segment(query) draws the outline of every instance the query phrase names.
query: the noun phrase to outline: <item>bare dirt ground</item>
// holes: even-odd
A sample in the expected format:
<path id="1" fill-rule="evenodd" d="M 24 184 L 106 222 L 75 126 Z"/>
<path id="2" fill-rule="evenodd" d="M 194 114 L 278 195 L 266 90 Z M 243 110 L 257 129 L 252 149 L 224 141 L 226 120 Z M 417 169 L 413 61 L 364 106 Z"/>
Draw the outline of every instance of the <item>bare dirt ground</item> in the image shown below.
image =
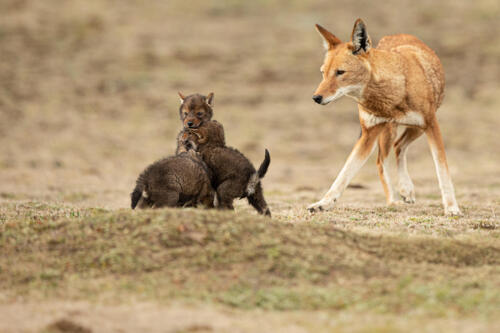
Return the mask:
<path id="1" fill-rule="evenodd" d="M 376 316 L 371 315 L 357 316 L 346 313 L 338 314 L 324 311 L 275 313 L 259 310 L 241 311 L 211 306 L 199 306 L 173 305 L 166 307 L 148 303 L 137 303 L 109 306 L 91 304 L 80 302 L 58 302 L 56 303 L 17 304 L 10 306 L 0 306 L 0 311 L 11 319 L 0 328 L 8 332 L 35 332 L 41 327 L 47 327 L 46 332 L 63 332 L 72 330 L 76 332 L 169 332 L 281 332 L 291 333 L 314 332 L 427 332 L 443 331 L 460 332 L 490 332 L 498 330 L 499 326 L 492 326 L 469 319 L 453 320 L 444 318 L 428 321 L 412 318 L 397 318 L 380 315 Z M 25 320 L 29 315 L 30 321 Z"/>
<path id="2" fill-rule="evenodd" d="M 500 286 L 500 177 L 499 110 L 500 102 L 500 30 L 498 1 L 387 1 L 383 3 L 340 1 L 177 1 L 153 2 L 131 1 L 4 1 L 0 2 L 0 332 L 76 331 L 109 332 L 160 331 L 164 332 L 349 331 L 372 332 L 414 331 L 485 332 L 499 330 Z M 309 216 L 304 207 L 322 197 L 341 168 L 360 132 L 355 103 L 347 98 L 325 107 L 315 105 L 310 98 L 320 80 L 319 67 L 323 59 L 322 41 L 314 30 L 314 22 L 323 24 L 343 40 L 349 38 L 355 18 L 363 17 L 374 43 L 387 33 L 413 33 L 430 45 L 442 59 L 447 78 L 446 98 L 438 113 L 458 201 L 465 216 L 458 218 L 444 217 L 432 159 L 424 137 L 410 147 L 409 170 L 416 187 L 417 204 L 387 207 L 372 157 L 353 182 L 359 188 L 348 188 L 333 211 Z M 256 165 L 263 159 L 265 147 L 271 151 L 272 163 L 263 185 L 274 219 L 262 219 L 243 201 L 237 203 L 235 214 L 196 210 L 163 210 L 159 212 L 129 212 L 129 195 L 138 174 L 147 164 L 174 151 L 176 133 L 179 129 L 177 89 L 186 94 L 215 92 L 215 118 L 224 124 L 227 142 L 245 153 Z"/>

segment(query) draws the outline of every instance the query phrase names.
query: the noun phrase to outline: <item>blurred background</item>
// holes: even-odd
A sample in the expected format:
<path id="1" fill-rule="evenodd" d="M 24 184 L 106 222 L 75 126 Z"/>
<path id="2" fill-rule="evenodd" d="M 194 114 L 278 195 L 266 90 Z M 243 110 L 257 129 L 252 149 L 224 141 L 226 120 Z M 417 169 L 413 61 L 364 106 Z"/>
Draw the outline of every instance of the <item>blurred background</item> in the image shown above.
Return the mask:
<path id="1" fill-rule="evenodd" d="M 500 187 L 499 109 L 500 105 L 500 2 L 496 0 L 429 0 L 349 1 L 345 0 L 291 1 L 286 0 L 222 1 L 124 1 L 0 0 L 0 200 L 31 200 L 64 202 L 69 204 L 110 208 L 129 207 L 129 195 L 138 174 L 148 163 L 174 152 L 176 132 L 180 131 L 178 90 L 186 94 L 215 92 L 214 118 L 224 123 L 228 144 L 242 150 L 256 165 L 260 164 L 266 147 L 271 151 L 272 163 L 264 184 L 274 210 L 296 205 L 301 206 L 321 197 L 342 166 L 359 134 L 359 127 L 356 103 L 347 98 L 323 107 L 313 103 L 311 96 L 321 78 L 319 70 L 324 54 L 321 39 L 313 27 L 319 22 L 343 40 L 349 39 L 355 18 L 363 17 L 375 46 L 383 35 L 405 32 L 416 35 L 436 51 L 444 65 L 447 81 L 446 98 L 438 113 L 459 202 L 463 203 L 494 199 L 487 192 Z M 417 190 L 439 203 L 440 196 L 430 153 L 425 139 L 421 138 L 409 151 L 409 165 Z M 383 207 L 384 199 L 373 157 L 354 180 L 370 190 L 362 194 Z M 345 204 L 354 198 L 346 194 Z"/>

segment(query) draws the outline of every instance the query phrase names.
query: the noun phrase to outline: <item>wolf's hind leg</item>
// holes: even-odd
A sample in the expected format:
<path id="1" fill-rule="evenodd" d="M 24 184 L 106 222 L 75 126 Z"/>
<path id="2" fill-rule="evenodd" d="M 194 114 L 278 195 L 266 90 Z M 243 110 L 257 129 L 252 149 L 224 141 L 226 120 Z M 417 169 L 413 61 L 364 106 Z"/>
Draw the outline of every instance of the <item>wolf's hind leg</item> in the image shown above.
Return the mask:
<path id="1" fill-rule="evenodd" d="M 387 158 L 390 152 L 394 138 L 396 128 L 397 127 L 393 124 L 388 123 L 383 130 L 380 135 L 378 139 L 378 153 L 377 162 L 376 162 L 380 179 L 386 196 L 386 201 L 388 205 L 390 205 L 397 201 L 394 197 L 392 185 L 388 171 Z"/>
<path id="2" fill-rule="evenodd" d="M 399 188 L 399 193 L 405 203 L 415 203 L 415 196 L 414 185 L 412 181 L 408 172 L 407 163 L 407 156 L 406 156 L 409 145 L 423 134 L 423 130 L 418 128 L 408 127 L 404 131 L 394 144 L 398 174 Z"/>
<path id="3" fill-rule="evenodd" d="M 179 200 L 179 193 L 176 191 L 161 191 L 163 192 L 159 192 L 155 193 L 155 198 L 153 206 L 153 208 L 170 207 L 177 207 Z"/>
<path id="4" fill-rule="evenodd" d="M 255 192 L 247 197 L 248 201 L 259 213 L 270 217 L 271 213 L 264 198 L 263 191 L 262 187 L 260 183 L 258 183 L 255 189 Z"/>
<path id="5" fill-rule="evenodd" d="M 222 183 L 218 186 L 216 192 L 217 192 L 218 208 L 223 209 L 227 209 L 234 210 L 233 203 L 234 199 L 242 197 L 245 185 L 232 179 L 228 179 Z"/>

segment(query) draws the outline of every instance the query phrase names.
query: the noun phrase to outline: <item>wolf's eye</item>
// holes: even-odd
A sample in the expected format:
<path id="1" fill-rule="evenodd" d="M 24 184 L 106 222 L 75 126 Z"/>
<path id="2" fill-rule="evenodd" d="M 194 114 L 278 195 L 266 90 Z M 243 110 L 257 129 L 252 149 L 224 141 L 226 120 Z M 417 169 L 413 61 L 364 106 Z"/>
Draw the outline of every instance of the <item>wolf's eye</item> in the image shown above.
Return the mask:
<path id="1" fill-rule="evenodd" d="M 199 117 L 203 116 L 203 113 L 202 112 L 198 112 L 197 115 Z"/>
<path id="2" fill-rule="evenodd" d="M 345 72 L 346 71 L 337 69 L 335 73 L 336 76 L 339 76 L 345 73 Z"/>
<path id="3" fill-rule="evenodd" d="M 186 112 L 183 113 L 184 117 L 187 117 L 188 113 Z"/>

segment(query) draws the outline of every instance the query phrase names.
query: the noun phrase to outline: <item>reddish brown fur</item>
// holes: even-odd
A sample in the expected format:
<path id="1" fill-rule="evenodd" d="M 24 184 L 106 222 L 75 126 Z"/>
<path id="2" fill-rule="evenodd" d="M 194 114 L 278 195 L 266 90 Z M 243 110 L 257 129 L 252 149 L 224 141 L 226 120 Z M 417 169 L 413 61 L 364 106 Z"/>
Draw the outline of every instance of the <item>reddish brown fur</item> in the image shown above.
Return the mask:
<path id="1" fill-rule="evenodd" d="M 213 102 L 214 94 L 210 93 L 209 95 L 205 96 L 198 94 L 193 94 L 186 97 L 180 93 L 179 94 L 182 102 L 179 111 L 180 118 L 183 123 L 184 128 L 196 128 L 202 125 L 206 121 L 210 121 L 213 115 Z"/>
<path id="2" fill-rule="evenodd" d="M 208 122 L 210 126 L 207 126 L 207 130 L 210 131 L 209 135 L 211 138 L 213 146 L 214 145 L 222 147 L 225 147 L 225 138 L 223 125 L 215 120 L 213 120 Z M 193 129 L 185 128 L 180 131 L 177 137 L 177 145 L 176 154 L 182 153 L 187 151 L 192 148 L 194 148 L 188 145 L 190 144 L 188 139 L 190 134 L 193 133 Z"/>
<path id="3" fill-rule="evenodd" d="M 377 163 L 381 180 L 387 196 L 388 203 L 392 203 L 391 191 L 387 182 L 388 176 L 383 163 L 389 153 L 395 139 L 394 131 L 397 125 L 407 126 L 406 130 L 394 144 L 399 164 L 406 157 L 400 155 L 412 141 L 425 132 L 436 160 L 436 166 L 446 212 L 452 214 L 460 214 L 449 174 L 443 142 L 435 114 L 444 97 L 444 73 L 440 60 L 432 50 L 415 36 L 404 34 L 383 37 L 377 47 L 373 49 L 363 20 L 358 19 L 355 23 L 350 41 L 344 43 L 327 30 L 317 24 L 317 29 L 324 39 L 327 51 L 322 69 L 323 78 L 312 99 L 324 105 L 344 95 L 354 98 L 358 103 L 362 135 L 354 149 L 351 157 L 363 164 L 371 152 L 376 139 L 378 138 L 379 155 Z M 310 210 L 321 209 L 337 199 L 338 193 L 343 191 L 342 186 L 347 182 L 342 179 L 325 196 L 321 202 L 310 206 Z M 354 163 L 351 159 L 345 166 L 349 168 Z"/>
<path id="4" fill-rule="evenodd" d="M 182 102 L 179 111 L 180 118 L 183 123 L 183 130 L 180 131 L 177 137 L 177 143 L 176 154 L 178 154 L 187 151 L 182 142 L 183 140 L 182 135 L 186 133 L 185 129 L 192 128 L 197 128 L 205 122 L 207 122 L 211 120 L 213 116 L 214 94 L 212 92 L 206 96 L 195 94 L 185 97 L 182 93 L 178 92 Z M 218 123 L 222 129 L 219 132 L 224 146 L 225 144 L 224 132 L 222 124 Z"/>

